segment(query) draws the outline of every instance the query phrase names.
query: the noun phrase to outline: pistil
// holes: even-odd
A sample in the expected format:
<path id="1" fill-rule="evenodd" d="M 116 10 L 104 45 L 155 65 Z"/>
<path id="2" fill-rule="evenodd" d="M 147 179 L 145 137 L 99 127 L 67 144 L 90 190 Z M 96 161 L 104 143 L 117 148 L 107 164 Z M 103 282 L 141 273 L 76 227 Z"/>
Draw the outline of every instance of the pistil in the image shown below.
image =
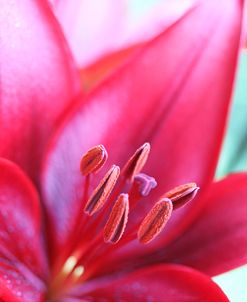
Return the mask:
<path id="1" fill-rule="evenodd" d="M 139 191 L 140 195 L 144 197 L 149 195 L 150 191 L 156 187 L 157 185 L 157 184 L 156 180 L 152 177 L 144 173 L 139 173 L 134 177 L 134 181 L 139 185 Z"/>

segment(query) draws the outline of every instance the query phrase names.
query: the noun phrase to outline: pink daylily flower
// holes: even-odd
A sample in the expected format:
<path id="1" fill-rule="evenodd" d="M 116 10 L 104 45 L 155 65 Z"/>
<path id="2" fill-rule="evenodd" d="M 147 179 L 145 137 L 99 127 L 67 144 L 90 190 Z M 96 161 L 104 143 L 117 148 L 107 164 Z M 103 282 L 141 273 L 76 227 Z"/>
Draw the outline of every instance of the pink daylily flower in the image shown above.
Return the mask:
<path id="1" fill-rule="evenodd" d="M 24 0 L 3 5 L 2 23 L 4 27 L 1 49 L 1 77 L 2 107 L 1 118 L 0 181 L 0 299 L 9 302 L 55 301 L 60 302 L 99 301 L 228 301 L 226 296 L 210 277 L 246 263 L 247 257 L 246 191 L 247 173 L 236 174 L 214 183 L 213 178 L 224 130 L 237 62 L 242 25 L 243 2 L 234 0 L 200 2 L 158 36 L 145 43 L 128 57 L 128 61 L 88 94 L 80 97 L 78 74 L 56 20 L 46 2 Z M 189 203 L 175 210 L 174 192 L 165 193 L 177 186 L 195 181 L 200 188 L 200 193 Z M 161 199 L 165 208 L 165 227 L 162 232 L 158 218 L 151 221 Z M 126 163 L 140 146 L 141 147 L 126 167 Z M 106 199 L 118 178 L 113 194 Z M 122 170 L 119 177 L 119 165 Z"/>

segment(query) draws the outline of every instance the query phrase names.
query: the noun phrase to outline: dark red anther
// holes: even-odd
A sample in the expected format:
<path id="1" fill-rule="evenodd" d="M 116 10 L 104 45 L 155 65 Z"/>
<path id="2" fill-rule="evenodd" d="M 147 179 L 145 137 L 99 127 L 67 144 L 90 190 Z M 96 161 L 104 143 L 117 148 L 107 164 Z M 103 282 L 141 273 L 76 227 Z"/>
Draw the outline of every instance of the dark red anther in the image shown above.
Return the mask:
<path id="1" fill-rule="evenodd" d="M 158 236 L 163 229 L 170 218 L 173 209 L 173 205 L 170 199 L 166 198 L 162 198 L 156 203 L 144 219 L 141 224 L 138 230 L 138 238 L 141 243 L 146 244 L 153 240 L 156 236 Z"/>
<path id="2" fill-rule="evenodd" d="M 145 196 L 149 195 L 150 191 L 157 186 L 157 184 L 156 180 L 152 177 L 147 175 L 148 174 L 143 173 L 139 173 L 134 177 L 134 181 L 139 184 L 139 191 L 140 195 Z"/>
<path id="3" fill-rule="evenodd" d="M 124 167 L 122 171 L 122 174 L 125 175 L 126 178 L 132 181 L 135 175 L 139 173 L 142 169 L 146 162 L 150 151 L 150 145 L 149 143 L 145 143 L 139 148 L 138 148 L 134 154 L 128 161 Z"/>
<path id="4" fill-rule="evenodd" d="M 177 209 L 183 206 L 192 200 L 196 195 L 199 189 L 199 187 L 195 184 L 197 183 L 186 183 L 188 184 L 181 185 L 165 193 L 163 196 L 169 198 L 173 203 L 173 208 L 176 209 Z"/>
<path id="5" fill-rule="evenodd" d="M 113 189 L 118 178 L 120 173 L 120 168 L 117 166 L 113 165 L 101 181 L 97 187 L 93 192 L 84 209 L 84 212 L 91 216 L 92 215 L 101 209 L 103 205 L 104 205 Z"/>
<path id="6" fill-rule="evenodd" d="M 112 209 L 111 213 L 107 222 L 104 228 L 104 240 L 105 242 L 114 244 L 118 242 L 122 236 L 124 232 L 127 222 L 128 218 L 129 206 L 129 199 L 128 194 L 120 194 L 117 200 Z"/>
<path id="7" fill-rule="evenodd" d="M 83 156 L 80 163 L 80 169 L 81 173 L 85 176 L 91 173 L 99 171 L 102 168 L 106 161 L 108 157 L 107 151 L 103 145 L 97 145 L 86 152 Z"/>

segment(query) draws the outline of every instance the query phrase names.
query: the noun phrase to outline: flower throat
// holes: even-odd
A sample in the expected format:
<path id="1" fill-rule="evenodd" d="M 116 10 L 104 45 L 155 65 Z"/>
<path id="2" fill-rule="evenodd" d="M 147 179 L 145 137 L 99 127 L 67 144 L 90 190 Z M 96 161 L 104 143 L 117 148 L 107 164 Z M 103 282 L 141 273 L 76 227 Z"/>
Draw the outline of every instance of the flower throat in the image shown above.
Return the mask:
<path id="1" fill-rule="evenodd" d="M 199 188 L 194 182 L 181 185 L 163 194 L 154 204 L 147 214 L 138 221 L 129 221 L 130 226 L 127 226 L 129 216 L 141 199 L 145 198 L 157 185 L 156 181 L 153 177 L 141 172 L 148 158 L 150 151 L 150 143 L 144 143 L 130 158 L 121 171 L 118 165 L 112 165 L 103 177 L 95 189 L 89 194 L 91 178 L 103 167 L 108 158 L 108 153 L 103 145 L 96 146 L 87 151 L 82 157 L 80 164 L 80 171 L 84 178 L 83 198 L 84 214 L 80 218 L 80 222 L 76 232 L 73 238 L 73 245 L 68 254 L 62 256 L 53 270 L 52 277 L 52 285 L 49 291 L 49 297 L 55 297 L 57 294 L 65 291 L 73 285 L 86 281 L 96 275 L 102 265 L 106 263 L 104 260 L 121 248 L 133 241 L 137 238 L 141 244 L 148 244 L 160 234 L 171 217 L 173 211 L 185 205 L 195 197 Z"/>

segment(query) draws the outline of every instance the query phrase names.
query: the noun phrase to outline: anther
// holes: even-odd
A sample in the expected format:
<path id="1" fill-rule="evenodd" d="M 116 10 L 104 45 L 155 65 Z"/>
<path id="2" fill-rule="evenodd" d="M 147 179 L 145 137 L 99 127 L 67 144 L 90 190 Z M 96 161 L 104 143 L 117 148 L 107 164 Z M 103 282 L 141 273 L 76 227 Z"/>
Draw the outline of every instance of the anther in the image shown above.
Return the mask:
<path id="1" fill-rule="evenodd" d="M 117 200 L 112 209 L 111 213 L 107 222 L 104 228 L 104 241 L 110 243 L 114 244 L 118 242 L 122 236 L 124 232 L 127 222 L 128 218 L 129 206 L 129 199 L 128 194 L 120 194 Z"/>
<path id="2" fill-rule="evenodd" d="M 107 200 L 114 187 L 120 173 L 120 168 L 117 166 L 113 165 L 101 181 L 97 187 L 93 192 L 86 205 L 84 209 L 84 212 L 91 216 L 92 215 L 101 209 Z"/>
<path id="3" fill-rule="evenodd" d="M 145 143 L 139 148 L 138 148 L 131 158 L 128 161 L 124 167 L 122 171 L 122 174 L 125 175 L 126 178 L 132 181 L 135 175 L 139 173 L 142 169 L 146 162 L 150 151 L 150 145 L 149 143 Z"/>
<path id="4" fill-rule="evenodd" d="M 80 169 L 81 173 L 85 176 L 91 173 L 99 171 L 102 168 L 106 161 L 108 157 L 107 151 L 103 145 L 98 145 L 88 150 L 82 157 L 80 164 Z"/>
<path id="5" fill-rule="evenodd" d="M 148 174 L 143 173 L 139 173 L 134 177 L 134 181 L 139 184 L 139 192 L 141 196 L 148 196 L 151 190 L 157 186 L 157 184 L 156 180 L 152 177 L 147 175 Z"/>
<path id="6" fill-rule="evenodd" d="M 138 238 L 141 243 L 146 244 L 153 240 L 156 236 L 158 236 L 163 229 L 170 218 L 173 209 L 173 205 L 170 199 L 166 198 L 163 198 L 157 202 L 150 211 L 144 219 L 141 224 L 138 230 Z"/>
<path id="7" fill-rule="evenodd" d="M 163 196 L 169 198 L 173 203 L 173 209 L 177 209 L 183 206 L 192 200 L 196 195 L 199 189 L 199 187 L 195 184 L 197 183 L 186 183 L 188 184 L 181 185 L 165 193 Z"/>

